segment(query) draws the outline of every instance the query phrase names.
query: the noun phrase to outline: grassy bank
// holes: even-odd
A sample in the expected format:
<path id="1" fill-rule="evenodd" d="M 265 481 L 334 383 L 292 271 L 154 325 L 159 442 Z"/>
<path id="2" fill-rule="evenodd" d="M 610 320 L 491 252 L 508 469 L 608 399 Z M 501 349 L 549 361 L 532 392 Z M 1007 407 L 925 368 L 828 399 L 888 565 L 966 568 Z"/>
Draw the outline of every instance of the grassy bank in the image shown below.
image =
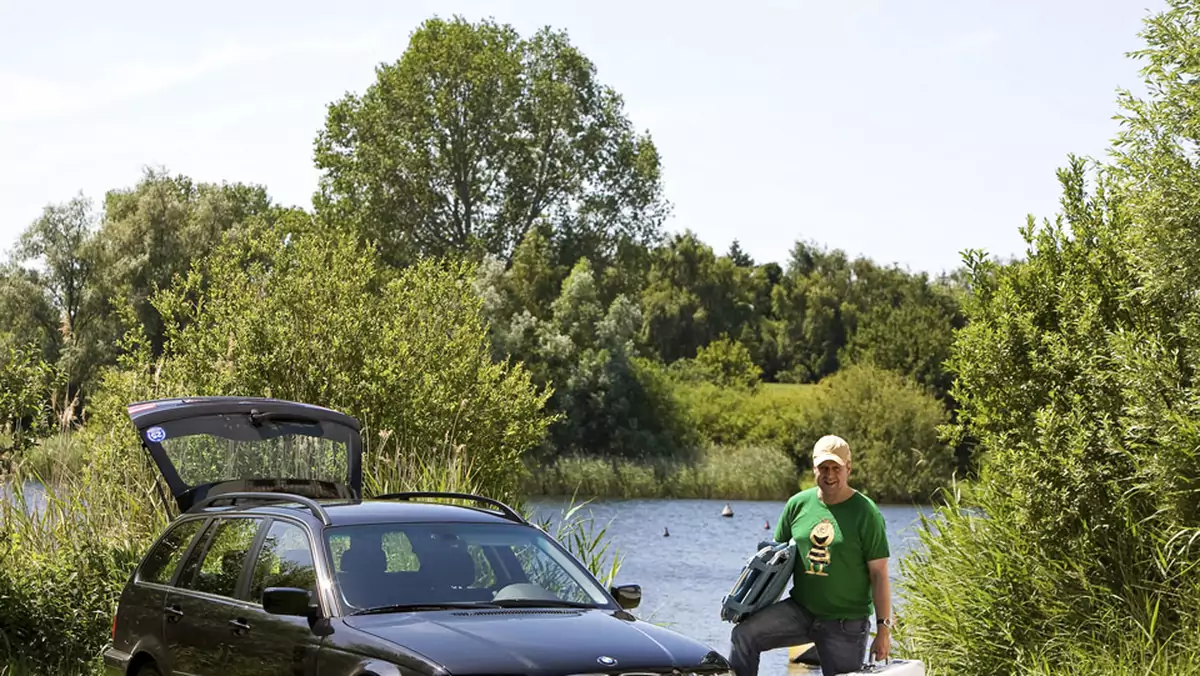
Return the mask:
<path id="1" fill-rule="evenodd" d="M 554 497 L 577 495 L 600 498 L 698 498 L 764 500 L 784 499 L 794 493 L 803 482 L 811 481 L 811 476 L 799 473 L 791 459 L 781 451 L 762 447 L 716 447 L 702 453 L 695 463 L 639 463 L 631 461 L 588 458 L 564 458 L 549 467 L 528 469 L 521 485 L 526 495 Z"/>

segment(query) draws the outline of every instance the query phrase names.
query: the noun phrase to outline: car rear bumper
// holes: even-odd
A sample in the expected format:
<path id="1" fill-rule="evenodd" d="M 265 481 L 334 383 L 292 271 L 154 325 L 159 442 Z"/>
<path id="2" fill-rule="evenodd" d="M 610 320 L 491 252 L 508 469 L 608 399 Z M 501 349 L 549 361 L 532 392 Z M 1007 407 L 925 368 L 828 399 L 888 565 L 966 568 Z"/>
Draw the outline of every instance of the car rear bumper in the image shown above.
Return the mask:
<path id="1" fill-rule="evenodd" d="M 105 676 L 126 676 L 131 658 L 131 655 L 118 650 L 111 646 L 104 650 L 103 654 L 104 670 Z"/>

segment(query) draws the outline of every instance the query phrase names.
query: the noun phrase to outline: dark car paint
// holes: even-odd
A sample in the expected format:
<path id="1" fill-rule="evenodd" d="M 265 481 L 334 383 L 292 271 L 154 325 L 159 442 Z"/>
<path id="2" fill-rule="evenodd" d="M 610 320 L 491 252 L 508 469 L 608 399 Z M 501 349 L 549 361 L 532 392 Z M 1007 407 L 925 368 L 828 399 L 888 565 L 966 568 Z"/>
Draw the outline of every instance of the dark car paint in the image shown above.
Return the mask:
<path id="1" fill-rule="evenodd" d="M 594 671 L 600 656 L 612 656 L 622 670 L 665 670 L 675 667 L 693 667 L 700 664 L 711 648 L 620 612 L 630 619 L 621 619 L 618 613 L 608 610 L 581 610 L 550 608 L 523 608 L 519 609 L 450 610 L 389 615 L 374 615 L 346 618 L 346 624 L 397 644 L 402 644 L 435 660 L 453 674 L 511 673 L 518 674 L 567 674 L 587 670 Z"/>

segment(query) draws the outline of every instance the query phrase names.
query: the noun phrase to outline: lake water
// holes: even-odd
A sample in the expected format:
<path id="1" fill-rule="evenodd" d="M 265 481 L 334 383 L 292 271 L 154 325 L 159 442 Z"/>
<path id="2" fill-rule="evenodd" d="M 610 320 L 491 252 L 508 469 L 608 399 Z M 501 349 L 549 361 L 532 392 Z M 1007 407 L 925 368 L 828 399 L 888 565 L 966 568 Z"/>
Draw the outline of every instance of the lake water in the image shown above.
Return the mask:
<path id="1" fill-rule="evenodd" d="M 719 619 L 721 602 L 759 541 L 772 538 L 776 521 L 782 510 L 783 502 L 728 501 L 735 515 L 731 519 L 720 516 L 725 500 L 649 500 L 593 501 L 579 510 L 581 516 L 594 518 L 596 527 L 607 525 L 611 551 L 615 548 L 622 558 L 617 583 L 642 584 L 643 594 L 641 606 L 633 612 L 641 619 L 658 623 L 701 641 L 728 655 L 730 650 L 729 634 L 733 625 Z M 889 568 L 893 582 L 893 605 L 896 601 L 897 560 L 916 544 L 914 530 L 919 514 L 916 507 L 881 505 L 892 555 Z M 762 655 L 761 674 L 784 674 L 788 672 L 786 648 Z M 538 499 L 531 502 L 540 518 L 553 518 L 569 505 L 567 500 Z M 664 528 L 669 529 L 670 537 L 663 537 Z"/>

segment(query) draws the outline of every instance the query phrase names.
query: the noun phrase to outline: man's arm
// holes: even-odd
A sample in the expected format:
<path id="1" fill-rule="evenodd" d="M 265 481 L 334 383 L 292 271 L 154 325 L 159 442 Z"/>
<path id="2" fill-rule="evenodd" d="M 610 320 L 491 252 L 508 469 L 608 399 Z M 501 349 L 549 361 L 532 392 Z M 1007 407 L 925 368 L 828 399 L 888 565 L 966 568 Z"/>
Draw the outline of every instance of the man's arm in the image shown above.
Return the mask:
<path id="1" fill-rule="evenodd" d="M 876 616 L 879 620 L 891 618 L 890 593 L 890 584 L 887 568 L 888 558 L 881 558 L 867 561 L 873 602 Z M 877 624 L 877 630 L 876 637 L 871 647 L 871 657 L 878 660 L 886 659 L 890 651 L 890 630 L 885 626 Z"/>
<path id="2" fill-rule="evenodd" d="M 792 538 L 791 531 L 793 518 L 792 513 L 793 501 L 789 499 L 783 509 L 775 528 L 774 539 L 777 542 L 787 542 Z"/>

